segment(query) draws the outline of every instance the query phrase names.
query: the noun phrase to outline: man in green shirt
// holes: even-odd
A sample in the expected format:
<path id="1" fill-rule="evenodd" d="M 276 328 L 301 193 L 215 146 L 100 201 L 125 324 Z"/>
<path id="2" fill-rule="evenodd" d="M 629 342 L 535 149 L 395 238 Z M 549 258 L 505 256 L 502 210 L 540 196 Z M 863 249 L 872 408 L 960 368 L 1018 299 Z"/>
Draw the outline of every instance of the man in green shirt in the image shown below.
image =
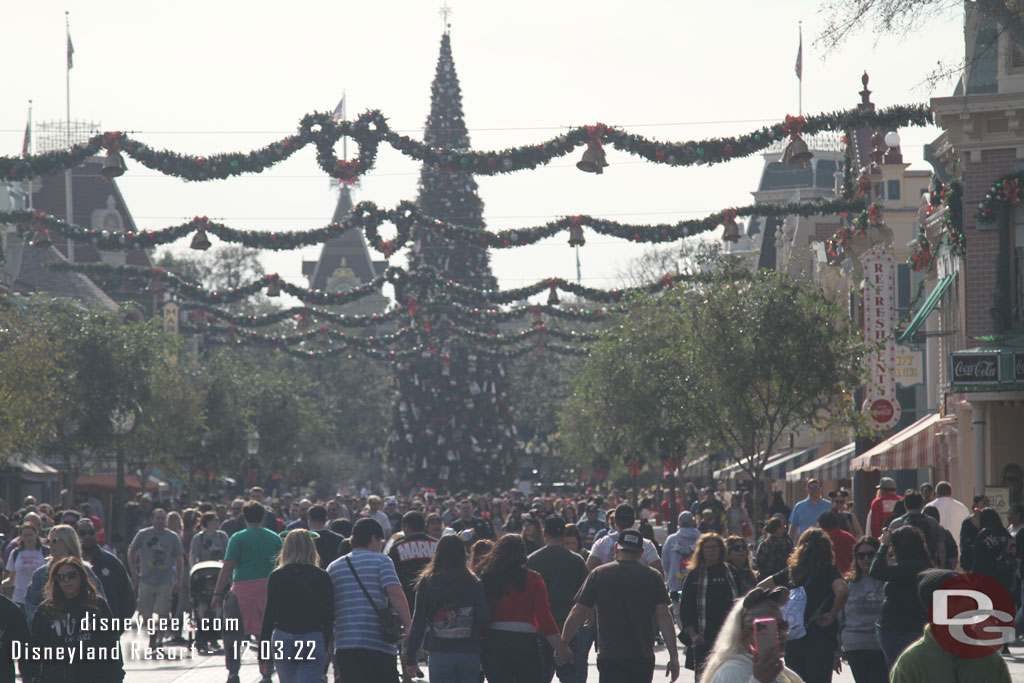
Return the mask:
<path id="1" fill-rule="evenodd" d="M 998 647 L 989 655 L 975 659 L 958 657 L 946 650 L 936 639 L 932 631 L 934 625 L 926 624 L 922 637 L 905 649 L 896 662 L 890 674 L 890 683 L 925 683 L 966 682 L 1010 683 L 1011 677 Z M 918 594 L 923 605 L 931 605 L 934 592 L 958 574 L 949 570 L 932 569 L 920 572 Z"/>
<path id="2" fill-rule="evenodd" d="M 252 499 L 243 506 L 243 516 L 247 528 L 232 535 L 228 543 L 211 607 L 216 611 L 224 602 L 224 619 L 236 618 L 241 620 L 241 628 L 236 631 L 224 633 L 225 660 L 229 674 L 228 683 L 238 683 L 241 653 L 238 643 L 247 635 L 259 636 L 267 597 L 267 580 L 274 567 L 282 546 L 282 540 L 278 535 L 262 526 L 266 508 L 259 502 Z M 264 683 L 271 681 L 272 662 L 268 660 L 260 665 Z M 230 576 L 231 589 L 227 590 Z"/>

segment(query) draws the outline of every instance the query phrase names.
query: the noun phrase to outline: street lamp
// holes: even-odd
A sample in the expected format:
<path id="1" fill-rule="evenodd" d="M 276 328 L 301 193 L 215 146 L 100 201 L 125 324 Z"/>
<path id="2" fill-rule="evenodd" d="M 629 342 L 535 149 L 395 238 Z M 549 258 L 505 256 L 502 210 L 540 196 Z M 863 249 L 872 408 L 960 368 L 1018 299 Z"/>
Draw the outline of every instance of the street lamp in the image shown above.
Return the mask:
<path id="1" fill-rule="evenodd" d="M 254 427 L 248 434 L 246 446 L 249 457 L 246 466 L 246 475 L 245 480 L 247 484 L 255 484 L 256 479 L 258 478 L 259 462 L 256 457 L 259 449 L 260 434 Z"/>
<path id="2" fill-rule="evenodd" d="M 110 416 L 113 433 L 117 435 L 116 462 L 116 488 L 112 514 L 114 524 L 113 528 L 119 531 L 124 539 L 126 534 L 124 509 L 126 496 L 125 465 L 125 436 L 134 429 L 136 421 L 136 415 L 134 410 L 127 410 L 115 409 Z"/>

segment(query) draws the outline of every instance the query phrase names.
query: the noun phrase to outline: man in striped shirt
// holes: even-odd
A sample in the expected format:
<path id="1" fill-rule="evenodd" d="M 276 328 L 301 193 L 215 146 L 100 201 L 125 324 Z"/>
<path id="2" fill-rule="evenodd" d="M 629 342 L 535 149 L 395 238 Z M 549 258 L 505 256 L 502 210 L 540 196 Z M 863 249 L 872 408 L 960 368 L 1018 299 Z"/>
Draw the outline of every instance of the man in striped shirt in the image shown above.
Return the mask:
<path id="1" fill-rule="evenodd" d="M 352 552 L 335 560 L 327 567 L 334 589 L 335 627 L 335 666 L 340 683 L 399 683 L 396 646 L 382 639 L 380 633 L 380 621 L 375 608 L 380 608 L 389 602 L 398 612 L 408 633 L 411 623 L 410 609 L 392 560 L 382 553 L 385 533 L 380 523 L 373 518 L 361 518 L 354 525 L 351 538 Z M 372 606 L 356 580 L 353 569 L 374 602 Z"/>

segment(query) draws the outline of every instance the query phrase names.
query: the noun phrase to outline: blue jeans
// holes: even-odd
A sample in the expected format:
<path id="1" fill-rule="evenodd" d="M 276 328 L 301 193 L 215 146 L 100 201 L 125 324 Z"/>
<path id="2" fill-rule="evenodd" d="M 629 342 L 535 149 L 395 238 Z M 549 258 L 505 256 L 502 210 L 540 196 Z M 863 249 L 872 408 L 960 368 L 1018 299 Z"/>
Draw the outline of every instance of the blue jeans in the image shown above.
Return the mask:
<path id="1" fill-rule="evenodd" d="M 574 662 L 576 669 L 578 683 L 586 683 L 588 675 L 588 660 L 590 651 L 596 637 L 596 623 L 589 626 L 580 626 L 575 637 Z"/>
<path id="2" fill-rule="evenodd" d="M 275 628 L 272 636 L 271 651 L 275 661 L 280 683 L 320 683 L 326 669 L 327 659 L 327 649 L 321 632 L 293 634 Z"/>
<path id="3" fill-rule="evenodd" d="M 441 681 L 453 683 L 479 683 L 481 666 L 480 657 L 478 653 L 451 653 L 438 651 L 430 653 L 428 662 L 429 680 L 434 681 Z"/>
<path id="4" fill-rule="evenodd" d="M 891 671 L 900 655 L 907 647 L 918 639 L 922 637 L 923 632 L 894 631 L 882 630 L 876 626 L 876 637 L 885 657 L 886 663 L 891 673 Z"/>

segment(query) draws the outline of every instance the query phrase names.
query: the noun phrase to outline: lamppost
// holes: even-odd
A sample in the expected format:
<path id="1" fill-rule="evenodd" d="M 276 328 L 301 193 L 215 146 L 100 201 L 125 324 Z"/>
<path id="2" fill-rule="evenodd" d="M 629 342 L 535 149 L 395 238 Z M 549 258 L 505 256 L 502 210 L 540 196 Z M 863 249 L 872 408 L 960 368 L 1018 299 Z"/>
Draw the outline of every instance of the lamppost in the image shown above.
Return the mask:
<path id="1" fill-rule="evenodd" d="M 136 415 L 134 410 L 127 410 L 115 409 L 111 415 L 111 424 L 114 433 L 117 437 L 116 460 L 116 486 L 112 514 L 113 528 L 121 533 L 123 539 L 126 533 L 124 509 L 126 501 L 126 472 L 125 438 L 133 429 L 136 422 Z"/>
<path id="2" fill-rule="evenodd" d="M 255 485 L 259 469 L 259 462 L 255 456 L 258 454 L 260 437 L 258 430 L 254 428 L 248 434 L 246 446 L 249 457 L 246 466 L 246 475 L 245 480 L 248 485 Z"/>

